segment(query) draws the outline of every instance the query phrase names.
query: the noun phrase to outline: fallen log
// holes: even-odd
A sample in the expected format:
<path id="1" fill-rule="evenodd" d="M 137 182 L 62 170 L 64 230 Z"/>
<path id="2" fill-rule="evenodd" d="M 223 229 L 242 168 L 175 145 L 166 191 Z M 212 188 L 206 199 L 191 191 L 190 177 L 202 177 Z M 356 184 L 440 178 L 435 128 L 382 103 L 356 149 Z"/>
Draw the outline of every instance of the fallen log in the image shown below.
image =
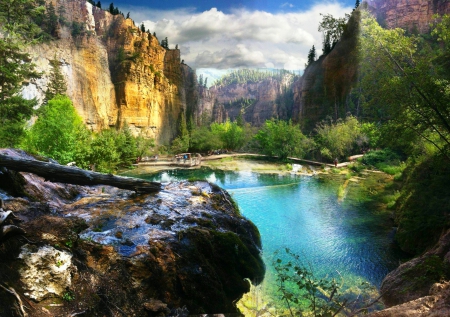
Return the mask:
<path id="1" fill-rule="evenodd" d="M 161 190 L 161 184 L 157 182 L 150 182 L 142 179 L 118 176 L 110 174 L 105 174 L 84 170 L 77 167 L 67 166 L 46 162 L 22 158 L 14 157 L 8 155 L 0 154 L 0 167 L 5 167 L 9 169 L 21 172 L 27 172 L 35 174 L 44 178 L 48 181 L 78 185 L 104 185 L 113 186 L 118 188 L 131 190 L 143 193 L 156 192 Z"/>

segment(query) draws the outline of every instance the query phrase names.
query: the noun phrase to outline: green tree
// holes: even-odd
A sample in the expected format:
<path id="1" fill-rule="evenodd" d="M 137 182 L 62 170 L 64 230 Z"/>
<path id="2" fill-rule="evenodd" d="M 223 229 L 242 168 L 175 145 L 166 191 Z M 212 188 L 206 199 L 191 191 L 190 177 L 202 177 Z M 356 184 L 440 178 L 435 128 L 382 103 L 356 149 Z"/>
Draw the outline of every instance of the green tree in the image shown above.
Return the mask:
<path id="1" fill-rule="evenodd" d="M 101 3 L 99 0 L 96 5 L 98 8 L 101 8 Z"/>
<path id="2" fill-rule="evenodd" d="M 143 32 L 145 32 L 145 26 L 143 22 L 142 22 L 140 26 L 140 30 Z"/>
<path id="3" fill-rule="evenodd" d="M 299 127 L 295 125 L 293 125 L 291 121 L 287 122 L 285 121 L 272 119 L 266 121 L 261 129 L 255 134 L 255 139 L 258 143 L 257 147 L 261 153 L 272 156 L 276 156 L 281 159 L 285 159 L 290 156 L 297 156 L 302 157 L 308 149 L 303 145 L 306 138 L 302 133 Z"/>
<path id="4" fill-rule="evenodd" d="M 315 61 L 316 57 L 316 53 L 315 46 L 313 45 L 308 54 L 307 59 L 307 64 L 304 66 L 307 67 L 310 65 Z"/>
<path id="5" fill-rule="evenodd" d="M 318 31 L 323 33 L 324 43 L 323 51 L 325 55 L 326 54 L 333 49 L 333 48 L 340 39 L 346 28 L 347 22 L 351 15 L 346 15 L 342 18 L 335 18 L 329 14 L 322 14 L 322 20 L 319 24 Z"/>
<path id="6" fill-rule="evenodd" d="M 49 100 L 47 104 L 43 107 L 37 120 L 27 133 L 22 146 L 28 151 L 53 158 L 63 164 L 74 161 L 76 150 L 79 145 L 78 136 L 81 130 L 85 129 L 81 117 L 78 115 L 69 98 L 65 96 L 57 96 L 53 99 Z"/>
<path id="7" fill-rule="evenodd" d="M 355 7 L 355 9 L 359 7 L 360 5 L 360 0 L 356 0 Z"/>
<path id="8" fill-rule="evenodd" d="M 67 87 L 65 79 L 61 71 L 60 66 L 60 62 L 55 58 L 49 61 L 51 66 L 52 66 L 52 70 L 49 77 L 49 82 L 47 86 L 47 89 L 45 93 L 45 101 L 52 99 L 57 95 L 66 95 Z"/>
<path id="9" fill-rule="evenodd" d="M 380 27 L 374 18 L 366 14 L 362 21 L 362 32 L 360 49 L 361 59 L 361 86 L 365 101 L 364 105 L 366 113 L 373 121 L 377 121 L 392 132 L 389 138 L 383 138 L 387 144 L 404 140 L 400 143 L 420 144 L 419 140 L 424 140 L 435 147 L 438 151 L 449 157 L 450 141 L 450 87 L 444 65 L 437 62 L 448 53 L 448 49 L 430 48 L 428 43 L 419 36 L 406 37 L 403 29 L 386 30 Z M 433 27 L 432 33 L 439 40 L 441 34 L 444 40 L 447 20 L 444 18 Z"/>
<path id="10" fill-rule="evenodd" d="M 138 155 L 136 139 L 133 135 L 127 123 L 125 123 L 122 128 L 122 129 L 117 132 L 117 138 L 116 136 L 115 146 L 119 155 L 119 164 L 126 166 L 129 166 L 135 162 Z"/>
<path id="11" fill-rule="evenodd" d="M 9 1 L 0 1 L 0 33 L 2 34 L 0 38 L 0 147 L 11 147 L 17 145 L 23 135 L 23 128 L 25 123 L 30 117 L 33 111 L 32 107 L 37 104 L 35 100 L 26 100 L 20 96 L 20 90 L 32 80 L 41 76 L 35 70 L 35 66 L 31 61 L 29 54 L 25 51 L 26 46 L 33 42 L 33 38 L 41 31 L 33 22 L 33 18 L 43 13 L 44 7 L 37 7 L 33 0 L 11 0 Z"/>
<path id="12" fill-rule="evenodd" d="M 212 133 L 218 136 L 222 142 L 224 148 L 231 150 L 236 150 L 240 148 L 244 145 L 245 140 L 245 136 L 244 129 L 235 122 L 231 122 L 228 120 L 223 124 L 215 123 L 211 124 L 211 129 Z"/>
<path id="13" fill-rule="evenodd" d="M 47 33 L 53 36 L 57 36 L 58 20 L 58 16 L 57 16 L 55 8 L 52 2 L 51 2 L 47 5 L 46 12 L 46 25 L 47 25 L 46 29 Z"/>
<path id="14" fill-rule="evenodd" d="M 329 160 L 336 158 L 343 158 L 356 153 L 360 153 L 360 149 L 368 145 L 368 139 L 361 131 L 361 126 L 356 118 L 352 116 L 348 116 L 345 120 L 339 119 L 335 122 L 330 119 L 318 123 L 315 130 L 316 134 L 314 138 L 322 157 Z"/>
<path id="15" fill-rule="evenodd" d="M 205 125 L 203 125 L 192 130 L 190 138 L 190 151 L 195 152 L 200 152 L 205 153 L 212 150 L 224 148 L 223 143 L 220 138 L 220 135 L 213 133 L 209 127 Z"/>

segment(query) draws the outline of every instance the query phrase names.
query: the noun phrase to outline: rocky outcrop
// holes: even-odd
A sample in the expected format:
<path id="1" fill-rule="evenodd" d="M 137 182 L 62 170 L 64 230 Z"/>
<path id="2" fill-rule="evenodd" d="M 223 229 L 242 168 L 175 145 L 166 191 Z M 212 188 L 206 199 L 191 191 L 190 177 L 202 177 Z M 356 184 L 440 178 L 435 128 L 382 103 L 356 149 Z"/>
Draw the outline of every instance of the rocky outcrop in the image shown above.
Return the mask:
<path id="1" fill-rule="evenodd" d="M 412 33 L 427 33 L 430 29 L 430 23 L 434 14 L 439 14 L 441 15 L 450 13 L 450 2 L 439 0 L 367 0 L 370 9 L 375 14 L 380 25 L 387 28 L 401 28 L 407 30 Z"/>
<path id="2" fill-rule="evenodd" d="M 320 58 L 307 67 L 302 77 L 294 83 L 294 99 L 293 112 L 292 116 L 294 121 L 299 122 L 304 130 L 309 131 L 315 127 L 316 123 L 324 119 L 329 116 L 335 120 L 344 117 L 349 113 L 357 116 L 360 111 L 357 100 L 352 100 L 351 92 L 357 79 L 358 73 L 358 61 L 357 44 L 359 33 L 360 11 L 355 9 L 344 32 L 341 39 L 329 54 L 320 56 Z"/>
<path id="3" fill-rule="evenodd" d="M 396 306 L 368 315 L 371 317 L 431 317 L 450 316 L 450 285 L 449 281 L 444 283 L 437 283 L 432 286 L 430 290 L 430 295 Z"/>
<path id="4" fill-rule="evenodd" d="M 64 8 L 64 23 L 59 26 L 58 39 L 32 47 L 30 52 L 38 71 L 43 72 L 43 77 L 27 86 L 22 93 L 28 98 L 36 97 L 39 101 L 43 100 L 51 69 L 49 60 L 54 59 L 60 61 L 62 71 L 66 79 L 68 87 L 67 93 L 72 100 L 77 111 L 88 126 L 97 131 L 112 126 L 120 127 L 126 122 L 135 133 L 154 138 L 161 144 L 170 142 L 176 135 L 176 124 L 181 112 L 186 111 L 189 102 L 194 99 L 191 95 L 195 93 L 191 86 L 196 84 L 195 78 L 182 74 L 191 72 L 188 66 L 180 63 L 180 50 L 163 48 L 156 37 L 137 28 L 131 19 L 126 19 L 121 15 L 113 15 L 85 1 L 79 0 L 47 0 L 53 2 L 57 12 Z"/>
<path id="5" fill-rule="evenodd" d="M 376 317 L 401 316 L 446 316 L 450 315 L 450 280 L 450 230 L 444 235 L 443 235 L 435 247 L 421 256 L 404 263 L 386 276 L 382 283 L 380 291 L 383 295 L 382 300 L 385 305 L 390 308 L 370 315 Z"/>
<path id="6" fill-rule="evenodd" d="M 30 316 L 67 316 L 81 314 L 92 316 L 114 316 L 118 314 L 129 316 L 163 316 L 172 314 L 229 313 L 239 312 L 233 303 L 250 289 L 245 279 L 261 280 L 264 274 L 264 265 L 260 256 L 260 240 L 258 231 L 252 223 L 239 215 L 230 196 L 221 189 L 206 182 L 187 182 L 168 184 L 157 194 L 136 195 L 130 191 L 104 186 L 89 187 L 68 185 L 48 182 L 34 175 L 2 169 L 0 187 L 4 208 L 13 212 L 16 218 L 15 223 L 27 234 L 0 241 L 0 283 L 7 289 L 13 289 L 24 299 L 23 305 Z M 14 316 L 17 299 L 1 287 L 0 292 L 0 316 Z M 6 151 L 11 155 L 29 156 L 22 152 Z"/>
<path id="7" fill-rule="evenodd" d="M 203 87 L 199 87 L 200 93 L 198 112 L 198 117 L 206 116 L 211 117 L 214 122 L 224 122 L 227 120 L 235 121 L 239 115 L 247 122 L 255 126 L 260 126 L 267 120 L 274 118 L 286 120 L 290 119 L 292 114 L 292 83 L 295 76 L 288 73 L 280 79 L 272 77 L 256 82 L 238 83 L 222 86 L 213 86 L 207 90 Z"/>

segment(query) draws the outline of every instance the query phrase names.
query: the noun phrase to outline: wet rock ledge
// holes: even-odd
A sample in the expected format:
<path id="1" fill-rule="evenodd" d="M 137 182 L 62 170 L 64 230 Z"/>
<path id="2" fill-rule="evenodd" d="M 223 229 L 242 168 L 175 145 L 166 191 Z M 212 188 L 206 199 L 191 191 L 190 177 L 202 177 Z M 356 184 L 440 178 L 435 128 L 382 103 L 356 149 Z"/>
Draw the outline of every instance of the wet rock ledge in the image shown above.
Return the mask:
<path id="1" fill-rule="evenodd" d="M 247 280 L 262 281 L 265 270 L 260 254 L 260 237 L 256 226 L 240 215 L 231 197 L 217 186 L 204 182 L 185 182 L 166 184 L 160 192 L 140 194 L 107 186 L 79 186 L 49 182 L 33 174 L 12 171 L 0 166 L 0 234 L 0 261 L 0 316 L 161 316 L 211 313 L 239 313 L 234 302 L 250 289 Z M 1 149 L 0 154 L 29 158 L 28 154 L 14 150 Z"/>

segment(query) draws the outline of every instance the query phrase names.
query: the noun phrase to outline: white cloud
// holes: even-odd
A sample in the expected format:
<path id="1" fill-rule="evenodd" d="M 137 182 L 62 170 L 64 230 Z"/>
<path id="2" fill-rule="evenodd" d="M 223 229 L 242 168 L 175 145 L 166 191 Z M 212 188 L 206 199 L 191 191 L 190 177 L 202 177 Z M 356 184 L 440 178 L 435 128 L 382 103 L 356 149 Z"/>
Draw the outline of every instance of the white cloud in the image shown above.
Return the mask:
<path id="1" fill-rule="evenodd" d="M 269 65 L 276 68 L 297 69 L 303 69 L 309 49 L 314 45 L 320 53 L 322 39 L 321 35 L 317 30 L 318 24 L 321 19 L 320 13 L 329 13 L 337 17 L 341 17 L 350 12 L 352 8 L 343 6 L 336 2 L 318 3 L 307 11 L 271 13 L 262 11 L 251 11 L 244 9 L 234 10 L 229 13 L 221 12 L 215 8 L 199 13 L 192 8 L 188 8 L 171 11 L 157 11 L 146 8 L 124 8 L 125 11 L 130 11 L 132 16 L 139 25 L 143 21 L 146 28 L 155 33 L 160 39 L 168 37 L 170 48 L 178 44 L 185 63 L 194 68 L 214 68 L 223 69 L 241 67 L 265 67 Z M 292 8 L 290 3 L 285 2 L 282 6 Z"/>
<path id="2" fill-rule="evenodd" d="M 283 8 L 287 7 L 290 8 L 296 7 L 291 3 L 285 2 L 287 3 L 284 3 L 280 6 Z"/>

